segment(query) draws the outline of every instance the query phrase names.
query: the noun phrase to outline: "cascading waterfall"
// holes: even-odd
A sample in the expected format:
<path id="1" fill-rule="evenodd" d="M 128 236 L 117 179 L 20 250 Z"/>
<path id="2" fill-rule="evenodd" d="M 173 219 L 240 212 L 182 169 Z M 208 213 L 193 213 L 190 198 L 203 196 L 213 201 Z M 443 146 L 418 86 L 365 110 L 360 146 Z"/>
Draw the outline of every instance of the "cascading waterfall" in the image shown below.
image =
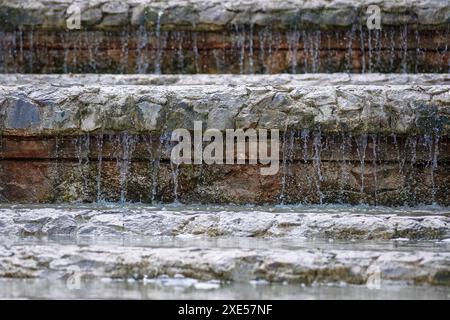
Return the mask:
<path id="1" fill-rule="evenodd" d="M 253 52 L 253 23 L 250 24 L 249 39 L 249 54 L 248 52 L 249 60 L 249 73 L 252 74 L 254 73 L 254 69 Z"/>
<path id="2" fill-rule="evenodd" d="M 180 73 L 184 73 L 185 64 L 184 62 L 183 43 L 183 38 L 184 40 L 183 33 L 181 32 L 174 32 L 174 37 L 177 44 L 178 42 L 177 51 L 177 71 L 178 69 Z"/>
<path id="3" fill-rule="evenodd" d="M 372 163 L 373 169 L 372 167 L 374 183 L 373 181 L 374 191 L 374 199 L 376 205 L 378 202 L 378 163 L 377 165 L 378 157 L 378 139 L 377 135 L 373 134 L 371 135 L 372 149 Z"/>
<path id="4" fill-rule="evenodd" d="M 104 138 L 102 133 L 101 135 L 97 135 L 96 139 L 97 149 L 97 183 L 96 188 L 97 193 L 96 200 L 98 203 L 102 201 L 102 193 L 101 186 L 102 180 L 101 182 L 102 176 L 102 168 L 103 154 L 103 150 Z"/>
<path id="5" fill-rule="evenodd" d="M 362 22 L 361 21 L 359 25 L 360 37 L 360 46 L 361 64 L 361 72 L 364 73 L 366 72 L 366 66 L 365 47 L 365 39 L 364 37 L 365 33 Z"/>
<path id="6" fill-rule="evenodd" d="M 156 197 L 158 189 L 158 177 L 161 158 L 162 152 L 163 143 L 162 138 L 158 139 L 158 144 L 155 152 L 153 152 L 153 141 L 151 136 L 144 136 L 144 141 L 146 145 L 149 156 L 149 164 L 151 172 L 151 179 L 152 183 L 151 184 L 149 197 L 150 203 L 155 204 L 156 202 Z"/>
<path id="7" fill-rule="evenodd" d="M 309 138 L 310 134 L 310 130 L 308 129 L 302 129 L 301 132 L 301 141 L 303 141 L 302 152 L 303 162 L 306 167 L 307 164 L 309 159 L 308 148 Z M 311 187 L 312 182 L 311 181 L 310 175 L 305 172 L 306 176 L 308 185 L 308 188 Z"/>
<path id="8" fill-rule="evenodd" d="M 303 50 L 304 60 L 304 73 L 308 73 L 308 61 L 309 43 L 307 33 L 306 31 L 302 31 Z"/>
<path id="9" fill-rule="evenodd" d="M 390 50 L 389 61 L 389 69 L 391 72 L 395 72 L 394 67 L 395 60 L 396 56 L 395 47 L 395 30 L 390 30 L 389 33 L 389 42 Z"/>
<path id="10" fill-rule="evenodd" d="M 348 165 L 346 157 L 351 150 L 352 141 L 352 137 L 351 133 L 345 134 L 347 133 L 342 133 L 341 137 L 340 152 L 341 163 L 340 164 L 340 170 L 339 193 L 339 202 L 343 204 L 344 193 L 344 189 L 349 180 L 350 175 L 347 167 Z"/>
<path id="11" fill-rule="evenodd" d="M 414 69 L 415 67 L 415 73 L 419 73 L 419 65 L 422 58 L 421 56 L 420 41 L 420 36 L 418 31 L 416 29 L 414 33 L 416 44 L 416 55 Z"/>
<path id="12" fill-rule="evenodd" d="M 122 62 L 120 66 L 121 72 L 122 74 L 127 73 L 128 68 L 129 54 L 129 43 L 128 45 L 129 34 L 127 30 L 122 31 L 121 40 L 121 60 Z"/>
<path id="13" fill-rule="evenodd" d="M 407 62 L 408 54 L 408 28 L 406 24 L 405 25 L 401 34 L 401 41 L 402 53 L 401 72 L 403 73 L 407 73 L 408 71 L 408 66 Z"/>
<path id="14" fill-rule="evenodd" d="M 298 46 L 300 34 L 295 30 L 294 32 L 290 33 L 287 34 L 288 46 L 289 54 L 291 62 L 291 73 L 296 75 L 297 71 L 297 66 Z"/>
<path id="15" fill-rule="evenodd" d="M 64 34 L 61 34 L 61 39 L 63 46 L 64 53 L 63 64 L 63 71 L 64 73 L 68 73 L 69 71 L 68 61 L 69 57 L 69 46 L 65 39 L 65 38 Z"/>
<path id="16" fill-rule="evenodd" d="M 195 73 L 199 73 L 201 72 L 199 64 L 199 54 L 197 42 L 197 32 L 195 31 L 192 34 L 192 48 L 194 56 L 194 61 Z M 192 26 L 194 30 L 196 29 L 196 26 L 195 21 L 192 25 Z"/>
<path id="17" fill-rule="evenodd" d="M 82 191 L 83 199 L 88 199 L 89 195 L 89 169 L 90 163 L 89 165 L 90 143 L 90 135 L 84 135 L 78 136 L 75 140 L 75 153 L 78 160 L 78 169 L 83 181 L 82 187 Z"/>
<path id="18" fill-rule="evenodd" d="M 243 25 L 240 29 L 238 25 L 234 25 L 236 37 L 235 44 L 239 52 L 239 72 L 240 74 L 244 74 L 244 70 L 245 64 L 244 66 L 245 60 L 245 45 L 246 37 L 245 28 Z"/>
<path id="19" fill-rule="evenodd" d="M 285 194 L 287 178 L 291 175 L 289 168 L 293 161 L 294 153 L 295 131 L 291 130 L 288 135 L 287 127 L 284 131 L 283 136 L 282 162 L 281 184 L 280 193 L 278 197 L 278 203 L 284 206 L 285 202 Z"/>
<path id="20" fill-rule="evenodd" d="M 161 74 L 161 67 L 162 51 L 163 43 L 162 45 L 161 32 L 161 19 L 164 13 L 164 11 L 159 11 L 158 13 L 156 27 L 156 32 L 157 50 L 155 64 L 155 74 Z"/>
<path id="21" fill-rule="evenodd" d="M 323 180 L 321 165 L 321 160 L 322 140 L 322 136 L 320 127 L 319 125 L 314 132 L 313 137 L 313 164 L 315 171 L 316 175 L 315 180 L 317 194 L 319 198 L 319 204 L 323 205 L 324 195 L 321 189 L 321 185 Z"/>
<path id="22" fill-rule="evenodd" d="M 147 55 L 147 49 L 148 39 L 149 35 L 145 27 L 146 26 L 142 24 L 139 26 L 137 38 L 138 40 L 136 50 L 136 73 L 141 74 L 147 73 L 146 72 L 148 68 Z"/>
<path id="23" fill-rule="evenodd" d="M 136 139 L 134 136 L 125 132 L 120 134 L 117 138 L 118 142 L 121 147 L 121 153 L 119 157 L 117 157 L 117 165 L 119 169 L 119 174 L 120 196 L 120 203 L 124 203 L 128 200 L 126 198 L 127 178 L 129 169 L 131 161 L 131 157 L 135 147 Z"/>
<path id="24" fill-rule="evenodd" d="M 352 68 L 353 49 L 353 43 L 355 36 L 355 25 L 353 24 L 350 31 L 348 32 L 347 33 L 348 40 L 347 45 L 347 66 L 346 68 L 348 73 L 352 71 L 353 67 Z"/>
<path id="25" fill-rule="evenodd" d="M 410 163 L 409 161 L 411 174 L 408 175 L 407 184 L 407 186 L 413 196 L 413 203 L 416 203 L 417 196 L 417 192 L 415 178 L 416 174 L 414 168 L 416 164 L 417 158 L 417 138 L 414 134 L 413 136 L 408 137 L 408 146 L 410 150 Z"/>

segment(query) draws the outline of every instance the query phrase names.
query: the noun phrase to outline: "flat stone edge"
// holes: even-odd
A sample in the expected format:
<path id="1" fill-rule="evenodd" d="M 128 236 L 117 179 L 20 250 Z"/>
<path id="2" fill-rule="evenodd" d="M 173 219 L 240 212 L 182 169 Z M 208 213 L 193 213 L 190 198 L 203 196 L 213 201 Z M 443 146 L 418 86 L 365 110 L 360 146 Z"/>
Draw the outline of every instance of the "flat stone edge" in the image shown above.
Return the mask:
<path id="1" fill-rule="evenodd" d="M 153 30 L 157 24 L 164 30 L 173 29 L 203 31 L 220 31 L 236 25 L 252 25 L 256 27 L 270 26 L 276 29 L 288 29 L 293 25 L 300 27 L 317 27 L 321 28 L 348 27 L 355 23 L 366 20 L 366 10 L 369 5 L 378 5 L 381 10 L 381 22 L 384 27 L 406 25 L 437 28 L 446 26 L 450 19 L 450 4 L 443 2 L 420 0 L 401 2 L 391 0 L 337 1 L 315 1 L 293 0 L 280 2 L 272 0 L 239 2 L 211 0 L 195 1 L 186 1 L 176 0 L 156 2 L 144 0 L 140 1 L 68 1 L 60 0 L 52 1 L 2 0 L 0 4 L 0 19 L 4 29 L 12 29 L 22 26 L 37 29 L 58 30 L 67 29 L 66 21 L 70 16 L 67 12 L 68 7 L 75 5 L 80 9 L 83 28 L 105 30 L 128 26 L 144 26 Z"/>
<path id="2" fill-rule="evenodd" d="M 320 129 L 323 134 L 345 132 L 359 133 L 448 135 L 450 124 L 450 87 L 446 85 L 421 86 L 417 85 L 352 85 L 304 86 L 298 85 L 274 87 L 201 85 L 145 86 L 81 86 L 57 87 L 50 85 L 39 87 L 30 84 L 21 86 L 0 86 L 0 133 L 4 135 L 26 136 L 37 135 L 75 135 L 126 132 L 131 134 L 156 132 L 167 133 L 179 128 L 193 130 L 195 121 L 202 121 L 206 127 L 220 130 L 231 129 L 277 129 L 281 130 Z"/>

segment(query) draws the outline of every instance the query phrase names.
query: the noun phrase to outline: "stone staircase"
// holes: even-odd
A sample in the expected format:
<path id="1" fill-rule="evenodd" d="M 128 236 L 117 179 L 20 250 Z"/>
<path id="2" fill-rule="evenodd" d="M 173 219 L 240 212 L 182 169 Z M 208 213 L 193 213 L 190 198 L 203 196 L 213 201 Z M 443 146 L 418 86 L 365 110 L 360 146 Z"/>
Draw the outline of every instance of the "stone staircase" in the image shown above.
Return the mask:
<path id="1" fill-rule="evenodd" d="M 86 281 L 111 278 L 143 280 L 167 278 L 241 283 L 255 281 L 294 285 L 335 284 L 363 285 L 376 273 L 382 281 L 441 288 L 446 295 L 450 284 L 449 234 L 450 172 L 450 56 L 449 47 L 450 5 L 446 1 L 256 0 L 231 1 L 203 0 L 88 0 L 0 0 L 0 240 L 0 283 L 6 278 L 66 279 L 74 266 L 81 270 Z M 196 122 L 202 122 L 202 130 L 216 129 L 224 135 L 228 129 L 279 130 L 279 170 L 274 175 L 260 175 L 263 164 L 173 164 L 171 133 L 180 127 L 192 133 Z M 380 10 L 380 28 L 369 29 L 367 8 L 375 4 Z M 10 294 L 0 289 L 0 298 Z M 80 29 L 75 25 L 79 13 Z"/>

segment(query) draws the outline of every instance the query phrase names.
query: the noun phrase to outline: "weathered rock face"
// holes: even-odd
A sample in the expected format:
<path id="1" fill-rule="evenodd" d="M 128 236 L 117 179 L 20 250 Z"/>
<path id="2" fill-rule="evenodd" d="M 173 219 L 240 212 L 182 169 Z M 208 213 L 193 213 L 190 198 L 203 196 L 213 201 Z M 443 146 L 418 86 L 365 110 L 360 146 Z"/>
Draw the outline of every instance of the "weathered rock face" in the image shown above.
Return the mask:
<path id="1" fill-rule="evenodd" d="M 350 211 L 348 207 L 341 206 L 331 209 L 313 207 L 291 208 L 289 210 L 260 208 L 252 209 L 235 206 L 227 206 L 198 208 L 188 207 L 163 208 L 134 205 L 110 208 L 93 207 L 84 205 L 86 207 L 9 207 L 5 206 L 0 208 L 0 235 L 6 237 L 45 237 L 54 238 L 58 237 L 96 239 L 104 239 L 110 237 L 144 237 L 148 240 L 154 237 L 178 237 L 195 241 L 194 236 L 207 238 L 238 237 L 281 240 L 285 241 L 302 239 L 335 240 L 392 240 L 396 239 L 409 240 L 448 240 L 450 236 L 450 212 L 443 210 L 433 212 L 409 209 L 408 215 L 396 208 L 381 211 L 357 208 Z"/>
<path id="2" fill-rule="evenodd" d="M 383 76 L 380 81 L 393 82 L 410 77 L 414 84 L 390 85 L 376 84 L 377 76 L 342 78 L 320 76 L 308 81 L 303 77 L 283 76 L 277 81 L 276 77 L 228 77 L 232 86 L 207 85 L 208 77 L 166 77 L 159 80 L 161 85 L 127 85 L 127 77 L 95 77 L 87 82 L 104 78 L 110 85 L 77 85 L 82 80 L 90 77 L 30 77 L 28 85 L 11 84 L 0 87 L 1 169 L 0 195 L 3 201 L 39 202 L 118 200 L 140 201 L 234 203 L 364 203 L 393 205 L 427 203 L 450 204 L 448 188 L 450 182 L 448 173 L 449 149 L 449 85 L 433 84 L 432 75 L 415 76 Z M 170 162 L 171 149 L 175 145 L 169 141 L 172 131 L 181 127 L 192 131 L 195 120 L 203 121 L 204 129 L 279 129 L 281 142 L 279 170 L 275 175 L 261 176 L 259 164 L 209 165 L 184 164 L 177 166 Z M 144 84 L 157 78 L 131 77 L 131 82 Z M 41 82 L 50 80 L 58 82 L 58 86 Z M 375 84 L 362 85 L 375 78 Z M 436 81 L 446 81 L 440 75 Z M 251 84 L 243 85 L 249 78 Z M 196 85 L 187 85 L 192 80 Z"/>
<path id="3" fill-rule="evenodd" d="M 78 267 L 84 279 L 96 278 L 134 279 L 139 280 L 161 276 L 180 276 L 203 280 L 242 281 L 261 280 L 273 282 L 302 283 L 306 284 L 319 283 L 335 283 L 344 282 L 352 284 L 365 284 L 370 276 L 378 272 L 382 281 L 403 281 L 409 283 L 439 285 L 447 286 L 450 284 L 448 267 L 450 256 L 449 252 L 437 252 L 417 251 L 413 252 L 364 250 L 276 249 L 196 248 L 172 248 L 118 247 L 96 245 L 87 247 L 71 245 L 11 245 L 0 245 L 0 278 L 42 278 L 46 277 L 67 278 L 72 274 L 74 265 Z"/>
<path id="4" fill-rule="evenodd" d="M 66 10 L 71 6 L 77 5 L 81 12 L 82 22 L 86 22 L 86 29 L 111 29 L 122 26 L 142 24 L 146 27 L 154 27 L 158 22 L 162 29 L 175 29 L 180 26 L 199 31 L 222 30 L 230 25 L 251 24 L 258 26 L 273 26 L 277 28 L 288 28 L 294 23 L 305 26 L 315 25 L 324 28 L 342 27 L 351 26 L 355 19 L 367 17 L 366 10 L 369 5 L 377 5 L 381 10 L 381 22 L 383 26 L 402 25 L 406 24 L 437 27 L 446 25 L 450 16 L 450 5 L 442 1 L 417 0 L 402 2 L 391 0 L 365 0 L 361 1 L 343 0 L 320 1 L 290 0 L 281 2 L 274 0 L 232 2 L 234 1 L 206 0 L 187 1 L 179 0 L 153 1 L 145 0 L 106 0 L 92 1 L 40 0 L 36 1 L 20 0 L 3 0 L 1 4 L 1 18 L 5 26 L 14 27 L 20 25 L 27 27 L 33 26 L 48 29 L 64 30 L 66 26 L 66 18 L 71 15 Z"/>
<path id="5" fill-rule="evenodd" d="M 200 1 L 68 1 L 5 1 L 0 2 L 0 72 L 57 73 L 253 73 L 361 72 L 447 72 L 450 54 L 448 50 L 450 6 L 444 1 L 415 0 L 406 2 L 390 1 L 309 1 L 299 0 L 278 2 L 270 0 L 241 2 L 208 0 Z M 367 30 L 367 7 L 374 4 L 381 9 L 381 30 Z M 80 8 L 81 29 L 67 29 L 67 21 L 71 16 L 67 9 L 74 4 Z"/>
<path id="6" fill-rule="evenodd" d="M 109 86 L 101 85 L 79 86 L 75 85 L 55 87 L 56 83 L 40 83 L 38 88 L 33 84 L 0 86 L 1 111 L 0 127 L 4 135 L 20 135 L 27 136 L 48 134 L 55 135 L 127 132 L 131 134 L 171 131 L 178 128 L 193 129 L 193 121 L 205 121 L 206 128 L 229 129 L 263 128 L 285 130 L 314 129 L 319 126 L 323 134 L 345 132 L 375 134 L 439 134 L 443 136 L 448 135 L 449 123 L 448 119 L 450 101 L 449 86 L 444 84 L 428 85 L 391 85 L 367 84 L 370 80 L 360 82 L 367 85 L 305 85 L 298 80 L 275 86 L 255 84 L 242 85 L 246 78 L 237 81 L 237 86 L 205 85 L 207 78 L 201 76 L 198 84 L 192 85 L 140 86 L 131 85 Z M 262 84 L 267 83 L 272 79 L 262 79 Z"/>

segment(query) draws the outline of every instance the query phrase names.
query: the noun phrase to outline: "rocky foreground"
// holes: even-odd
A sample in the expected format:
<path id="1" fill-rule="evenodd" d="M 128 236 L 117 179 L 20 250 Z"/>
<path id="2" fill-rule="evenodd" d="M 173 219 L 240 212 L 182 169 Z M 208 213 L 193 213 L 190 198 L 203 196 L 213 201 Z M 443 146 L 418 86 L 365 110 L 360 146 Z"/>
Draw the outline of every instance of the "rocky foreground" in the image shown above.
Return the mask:
<path id="1" fill-rule="evenodd" d="M 42 202 L 112 201 L 161 202 L 254 204 L 301 203 L 362 203 L 387 205 L 450 204 L 448 167 L 450 154 L 448 137 L 450 96 L 447 75 L 395 75 L 391 74 L 343 75 L 212 76 L 200 75 L 155 76 L 73 75 L 40 75 L 26 77 L 13 74 L 4 77 L 0 89 L 0 178 L 0 201 L 29 203 Z M 193 130 L 195 121 L 201 121 L 204 129 L 219 129 L 223 135 L 227 129 L 280 129 L 279 170 L 272 175 L 260 176 L 261 164 L 231 165 L 171 165 L 170 156 L 173 145 L 170 141 L 172 131 L 179 128 Z M 33 173 L 30 179 L 24 172 Z"/>
<path id="2" fill-rule="evenodd" d="M 334 284 L 338 283 L 363 284 L 374 280 L 421 285 L 450 286 L 450 254 L 448 250 L 450 235 L 450 217 L 445 210 L 429 211 L 410 209 L 409 214 L 402 210 L 394 209 L 316 208 L 264 210 L 239 208 L 200 208 L 179 206 L 163 208 L 109 206 L 105 208 L 85 207 L 44 207 L 4 206 L 0 211 L 0 233 L 2 240 L 0 247 L 0 278 L 68 279 L 77 270 L 84 280 L 95 279 L 149 280 L 164 277 L 193 279 L 203 281 L 237 282 L 260 281 L 272 283 Z"/>
<path id="3" fill-rule="evenodd" d="M 100 209 L 70 209 L 62 207 L 58 208 L 36 208 L 30 209 L 8 208 L 0 208 L 0 234 L 10 236 L 44 236 L 97 237 L 120 236 L 191 236 L 220 237 L 244 237 L 274 239 L 298 239 L 307 238 L 353 240 L 384 240 L 395 239 L 420 240 L 441 240 L 450 238 L 450 212 L 428 213 L 418 212 L 412 216 L 386 209 L 384 213 L 358 212 L 350 212 L 338 209 L 327 212 L 323 210 L 305 210 L 285 212 L 273 212 L 242 209 L 238 211 L 220 210 L 216 212 L 182 209 L 178 212 L 170 210 L 120 208 Z"/>
<path id="4" fill-rule="evenodd" d="M 218 248 L 217 249 L 192 247 L 182 248 L 156 248 L 97 246 L 82 247 L 71 245 L 16 245 L 10 246 L 2 244 L 0 248 L 0 277 L 13 278 L 63 278 L 72 275 L 75 266 L 80 269 L 84 278 L 112 278 L 141 280 L 165 275 L 172 277 L 178 275 L 203 280 L 241 281 L 262 280 L 273 282 L 303 283 L 305 284 L 343 282 L 354 284 L 365 284 L 371 275 L 378 275 L 382 280 L 403 281 L 413 284 L 421 284 L 450 286 L 450 252 L 430 252 L 422 251 L 406 252 L 396 251 L 386 252 L 370 250 L 342 250 L 300 249 L 292 250 L 267 248 L 253 249 Z"/>

